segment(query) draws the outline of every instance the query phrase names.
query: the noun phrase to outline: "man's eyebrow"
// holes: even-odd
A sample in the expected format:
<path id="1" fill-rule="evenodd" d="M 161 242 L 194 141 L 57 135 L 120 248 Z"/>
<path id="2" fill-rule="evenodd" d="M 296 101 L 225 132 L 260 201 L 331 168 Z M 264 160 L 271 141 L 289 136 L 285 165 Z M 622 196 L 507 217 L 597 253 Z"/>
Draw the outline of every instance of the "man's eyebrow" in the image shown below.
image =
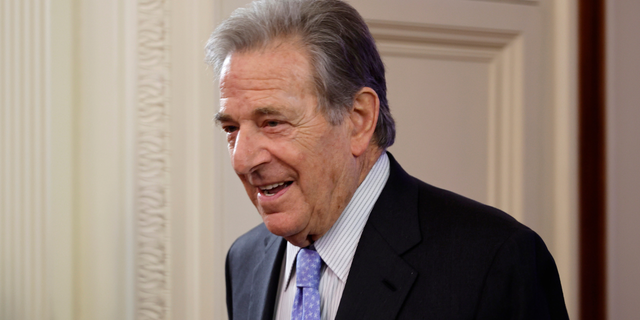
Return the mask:
<path id="1" fill-rule="evenodd" d="M 264 116 L 265 115 L 283 115 L 283 113 L 279 110 L 277 108 L 271 107 L 260 107 L 262 108 L 258 108 L 253 111 L 254 115 Z"/>
<path id="2" fill-rule="evenodd" d="M 213 120 L 215 121 L 217 125 L 220 125 L 222 122 L 233 121 L 232 117 L 229 115 L 222 112 L 217 112 L 215 115 Z"/>
<path id="3" fill-rule="evenodd" d="M 284 114 L 276 108 L 272 107 L 262 107 L 255 109 L 252 113 L 256 116 L 273 115 L 280 116 Z M 219 125 L 223 122 L 231 122 L 235 120 L 230 115 L 223 112 L 217 112 L 214 116 L 213 120 Z"/>

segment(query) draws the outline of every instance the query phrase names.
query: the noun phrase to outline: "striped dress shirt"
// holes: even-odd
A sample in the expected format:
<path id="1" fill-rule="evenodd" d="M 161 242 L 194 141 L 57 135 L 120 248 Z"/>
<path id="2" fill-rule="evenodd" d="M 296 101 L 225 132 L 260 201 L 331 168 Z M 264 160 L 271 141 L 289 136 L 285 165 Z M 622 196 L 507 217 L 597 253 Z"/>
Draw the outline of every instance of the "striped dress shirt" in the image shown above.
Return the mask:
<path id="1" fill-rule="evenodd" d="M 322 259 L 323 263 L 319 288 L 321 299 L 321 320 L 331 320 L 335 318 L 357 246 L 365 225 L 376 201 L 381 193 L 388 178 L 390 169 L 388 156 L 384 151 L 357 190 L 339 218 L 329 231 L 313 244 Z M 300 247 L 287 243 L 286 254 L 283 259 L 275 311 L 275 320 L 290 320 L 293 302 L 296 294 L 295 269 L 295 260 Z"/>

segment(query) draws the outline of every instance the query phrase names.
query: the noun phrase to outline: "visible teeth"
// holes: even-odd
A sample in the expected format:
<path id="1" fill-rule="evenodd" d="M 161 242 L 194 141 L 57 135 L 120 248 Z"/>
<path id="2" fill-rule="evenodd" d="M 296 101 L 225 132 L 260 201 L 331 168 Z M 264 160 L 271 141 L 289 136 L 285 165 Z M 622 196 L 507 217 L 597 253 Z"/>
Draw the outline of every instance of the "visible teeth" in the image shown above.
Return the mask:
<path id="1" fill-rule="evenodd" d="M 284 182 L 280 182 L 282 183 L 277 183 L 263 187 L 260 187 L 261 190 L 264 191 L 270 190 L 275 188 L 284 184 Z"/>

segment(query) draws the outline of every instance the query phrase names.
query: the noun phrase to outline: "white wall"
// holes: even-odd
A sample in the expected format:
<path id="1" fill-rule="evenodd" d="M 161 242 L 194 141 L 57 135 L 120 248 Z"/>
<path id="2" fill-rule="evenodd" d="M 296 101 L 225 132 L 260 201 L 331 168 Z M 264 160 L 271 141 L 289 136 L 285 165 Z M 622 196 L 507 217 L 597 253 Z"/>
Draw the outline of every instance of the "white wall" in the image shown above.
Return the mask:
<path id="1" fill-rule="evenodd" d="M 640 295 L 640 227 L 640 49 L 640 18 L 640 2 L 631 0 L 607 0 L 607 7 L 607 161 L 607 184 L 608 262 L 607 266 L 608 296 L 608 316 L 609 320 L 626 319 L 637 319 L 640 312 L 640 304 L 637 299 Z"/>

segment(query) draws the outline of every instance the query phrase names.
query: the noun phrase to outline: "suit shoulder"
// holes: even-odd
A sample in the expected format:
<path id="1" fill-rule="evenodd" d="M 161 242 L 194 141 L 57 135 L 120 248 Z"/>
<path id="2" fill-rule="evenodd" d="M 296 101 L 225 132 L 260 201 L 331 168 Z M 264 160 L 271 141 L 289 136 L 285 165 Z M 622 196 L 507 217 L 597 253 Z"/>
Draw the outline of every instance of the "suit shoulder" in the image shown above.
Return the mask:
<path id="1" fill-rule="evenodd" d="M 530 234 L 537 236 L 532 230 L 518 221 L 508 214 L 496 208 L 481 203 L 450 191 L 435 187 L 416 179 L 419 189 L 419 212 L 424 222 L 428 225 L 437 226 L 440 231 L 452 234 L 460 234 L 471 240 L 494 240 L 503 241 L 517 233 Z"/>
<path id="2" fill-rule="evenodd" d="M 230 258 L 251 255 L 260 250 L 264 250 L 264 246 L 268 244 L 268 242 L 278 237 L 269 232 L 263 222 L 236 239 L 230 248 L 228 254 Z"/>

